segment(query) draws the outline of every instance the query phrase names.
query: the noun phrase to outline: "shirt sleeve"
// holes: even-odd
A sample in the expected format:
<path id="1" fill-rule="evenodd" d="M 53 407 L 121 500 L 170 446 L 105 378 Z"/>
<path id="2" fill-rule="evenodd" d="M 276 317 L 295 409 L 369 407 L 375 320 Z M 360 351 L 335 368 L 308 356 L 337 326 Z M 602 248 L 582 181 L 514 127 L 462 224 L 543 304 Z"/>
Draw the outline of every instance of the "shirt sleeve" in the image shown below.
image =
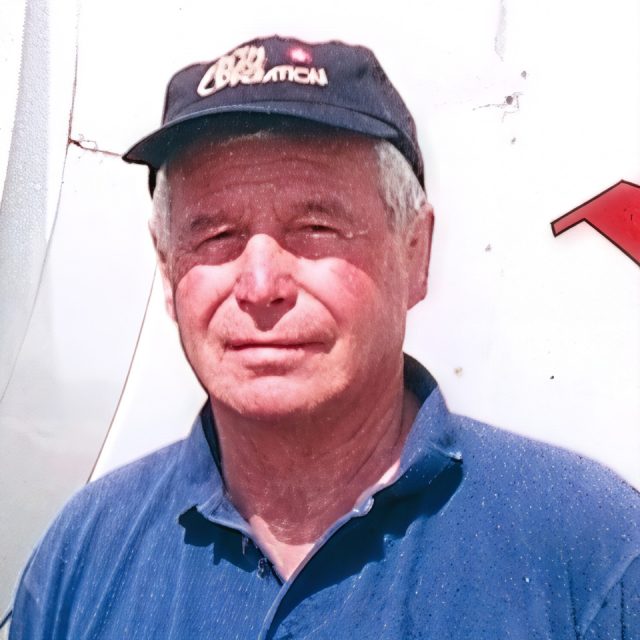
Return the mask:
<path id="1" fill-rule="evenodd" d="M 587 628 L 583 637 L 586 640 L 634 639 L 640 637 L 640 556 L 630 564 L 622 578 L 612 588 L 592 621 Z"/>

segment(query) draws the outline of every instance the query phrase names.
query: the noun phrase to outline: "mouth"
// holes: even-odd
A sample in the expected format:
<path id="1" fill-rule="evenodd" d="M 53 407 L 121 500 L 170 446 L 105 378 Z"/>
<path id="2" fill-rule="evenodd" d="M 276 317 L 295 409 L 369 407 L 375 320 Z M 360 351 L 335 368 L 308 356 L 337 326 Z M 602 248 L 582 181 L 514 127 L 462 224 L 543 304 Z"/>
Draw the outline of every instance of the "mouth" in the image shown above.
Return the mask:
<path id="1" fill-rule="evenodd" d="M 227 348 L 232 351 L 263 350 L 284 350 L 282 351 L 316 348 L 321 346 L 321 342 L 307 341 L 241 341 L 237 342 L 232 342 L 228 343 Z"/>
<path id="2" fill-rule="evenodd" d="M 283 337 L 268 339 L 245 338 L 229 340 L 225 345 L 226 354 L 233 366 L 237 366 L 246 371 L 250 371 L 252 375 L 262 376 L 269 375 L 287 375 L 292 371 L 304 366 L 319 356 L 329 351 L 329 346 L 326 342 L 311 338 L 312 337 Z"/>

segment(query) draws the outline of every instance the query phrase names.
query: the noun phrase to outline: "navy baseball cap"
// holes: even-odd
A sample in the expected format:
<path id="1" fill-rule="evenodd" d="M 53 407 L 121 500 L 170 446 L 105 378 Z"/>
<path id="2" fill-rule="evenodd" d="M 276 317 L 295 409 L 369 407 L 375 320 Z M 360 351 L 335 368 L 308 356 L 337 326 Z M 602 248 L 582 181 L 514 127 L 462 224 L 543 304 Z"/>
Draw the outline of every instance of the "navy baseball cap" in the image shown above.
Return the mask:
<path id="1" fill-rule="evenodd" d="M 313 44 L 275 36 L 246 42 L 214 61 L 189 66 L 174 74 L 168 85 L 161 127 L 135 144 L 123 157 L 124 161 L 148 165 L 152 171 L 160 168 L 175 147 L 194 137 L 194 127 L 206 120 L 215 126 L 217 117 L 223 132 L 231 114 L 237 118 L 257 116 L 281 116 L 300 119 L 389 141 L 406 157 L 420 183 L 424 185 L 424 169 L 414 121 L 408 109 L 371 50 L 361 46 L 353 46 L 337 41 Z"/>

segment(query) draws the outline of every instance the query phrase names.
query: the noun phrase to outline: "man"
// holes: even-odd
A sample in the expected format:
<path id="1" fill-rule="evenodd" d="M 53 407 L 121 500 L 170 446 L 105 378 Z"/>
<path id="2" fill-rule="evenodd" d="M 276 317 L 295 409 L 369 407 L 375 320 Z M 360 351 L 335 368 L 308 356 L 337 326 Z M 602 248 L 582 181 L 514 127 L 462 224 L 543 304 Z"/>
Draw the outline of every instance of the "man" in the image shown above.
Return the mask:
<path id="1" fill-rule="evenodd" d="M 450 414 L 430 374 L 402 352 L 406 311 L 425 296 L 433 216 L 422 187 L 423 167 L 412 117 L 370 51 L 335 42 L 313 45 L 275 37 L 246 43 L 212 63 L 187 67 L 169 84 L 163 126 L 133 147 L 124 159 L 149 165 L 155 212 L 151 226 L 165 285 L 167 308 L 178 325 L 185 354 L 210 397 L 189 438 L 95 482 L 72 499 L 31 558 L 18 589 L 10 637 L 17 638 L 614 638 L 640 638 L 640 504 L 637 493 L 609 472 L 574 455 Z"/>

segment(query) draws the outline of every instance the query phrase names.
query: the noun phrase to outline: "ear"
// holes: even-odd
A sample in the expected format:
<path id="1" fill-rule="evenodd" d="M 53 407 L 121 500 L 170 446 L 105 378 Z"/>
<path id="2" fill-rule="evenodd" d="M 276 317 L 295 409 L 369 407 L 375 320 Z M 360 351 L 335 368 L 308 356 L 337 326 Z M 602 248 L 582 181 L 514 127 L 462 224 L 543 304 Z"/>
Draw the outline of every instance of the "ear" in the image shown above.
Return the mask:
<path id="1" fill-rule="evenodd" d="M 173 288 L 170 276 L 170 268 L 166 251 L 160 249 L 160 244 L 156 232 L 150 223 L 149 228 L 156 252 L 159 274 L 161 278 L 163 288 L 165 307 L 168 314 L 175 323 L 176 318 L 173 294 Z"/>
<path id="2" fill-rule="evenodd" d="M 406 243 L 408 258 L 409 292 L 409 309 L 426 297 L 427 285 L 434 221 L 433 207 L 429 203 L 425 203 L 410 225 L 406 235 Z"/>

